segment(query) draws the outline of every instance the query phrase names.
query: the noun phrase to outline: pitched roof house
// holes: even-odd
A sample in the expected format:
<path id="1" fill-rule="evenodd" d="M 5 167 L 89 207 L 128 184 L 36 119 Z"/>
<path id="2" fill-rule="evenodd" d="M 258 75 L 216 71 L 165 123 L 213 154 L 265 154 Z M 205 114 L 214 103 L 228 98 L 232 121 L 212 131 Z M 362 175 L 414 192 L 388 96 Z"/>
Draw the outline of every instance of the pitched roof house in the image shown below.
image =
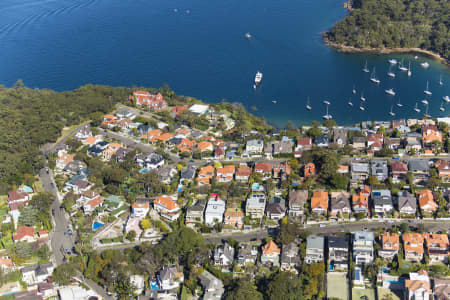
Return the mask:
<path id="1" fill-rule="evenodd" d="M 398 183 L 401 181 L 406 179 L 406 174 L 408 170 L 408 168 L 406 164 L 400 161 L 396 161 L 391 163 L 391 171 L 393 182 L 394 183 Z"/>
<path id="2" fill-rule="evenodd" d="M 385 232 L 382 237 L 382 243 L 381 248 L 379 251 L 379 255 L 385 259 L 393 259 L 395 255 L 397 255 L 399 251 L 400 247 L 400 239 L 398 234 L 394 233 Z"/>
<path id="3" fill-rule="evenodd" d="M 220 168 L 219 167 L 216 171 L 216 180 L 219 182 L 228 182 L 232 181 L 234 176 L 235 170 L 235 166 L 233 165 L 227 165 Z"/>
<path id="4" fill-rule="evenodd" d="M 417 192 L 419 198 L 419 202 L 420 208 L 421 210 L 426 212 L 431 213 L 437 210 L 438 206 L 438 204 L 434 201 L 434 197 L 431 190 L 426 189 Z"/>
<path id="5" fill-rule="evenodd" d="M 15 234 L 13 234 L 13 238 L 14 242 L 32 242 L 35 240 L 34 237 L 34 227 L 22 226 L 17 229 Z"/>
<path id="6" fill-rule="evenodd" d="M 224 224 L 227 225 L 232 226 L 239 229 L 243 227 L 244 223 L 244 214 L 241 209 L 237 208 L 229 208 L 225 210 L 224 219 Z"/>
<path id="7" fill-rule="evenodd" d="M 438 141 L 442 142 L 442 134 L 438 129 L 436 125 L 423 125 L 422 128 L 422 140 L 424 144 L 429 144 L 433 142 L 434 141 Z"/>
<path id="8" fill-rule="evenodd" d="M 319 214 L 326 214 L 328 209 L 328 192 L 322 191 L 316 191 L 311 198 L 311 211 Z"/>
<path id="9" fill-rule="evenodd" d="M 425 233 L 424 238 L 426 242 L 427 248 L 426 246 L 427 251 L 430 261 L 430 263 L 439 262 L 446 264 L 448 263 L 449 247 L 449 240 L 447 234 L 429 233 Z"/>
<path id="10" fill-rule="evenodd" d="M 285 200 L 282 198 L 275 196 L 269 200 L 266 210 L 266 212 L 268 217 L 274 220 L 278 220 L 282 219 L 285 215 L 286 211 Z"/>
<path id="11" fill-rule="evenodd" d="M 306 190 L 291 190 L 289 193 L 289 216 L 297 217 L 303 215 L 304 213 L 304 209 L 306 202 L 307 204 L 308 196 L 308 191 Z"/>
<path id="12" fill-rule="evenodd" d="M 281 257 L 281 270 L 286 271 L 292 271 L 296 272 L 295 267 L 299 265 L 300 263 L 300 258 L 299 253 L 300 249 L 298 245 L 295 241 L 294 241 L 290 243 L 282 246 Z"/>
<path id="13" fill-rule="evenodd" d="M 406 191 L 403 191 L 401 195 L 399 195 L 398 200 L 398 208 L 400 213 L 402 214 L 415 215 L 416 213 L 417 206 L 416 199 L 414 195 Z"/>
<path id="14" fill-rule="evenodd" d="M 175 221 L 173 220 L 179 219 L 178 218 L 180 214 L 180 208 L 179 206 L 174 200 L 171 196 L 163 195 L 158 197 L 153 201 L 153 205 L 155 210 L 160 213 L 161 217 L 170 221 Z"/>
<path id="15" fill-rule="evenodd" d="M 420 299 L 428 299 L 432 294 L 430 279 L 429 280 L 428 274 L 425 270 L 421 270 L 416 273 L 410 273 L 410 279 L 405 281 L 405 299 L 411 300 Z"/>
<path id="16" fill-rule="evenodd" d="M 136 105 L 141 106 L 146 106 L 150 108 L 151 110 L 155 111 L 159 111 L 166 110 L 167 108 L 167 104 L 160 92 L 159 93 L 155 95 L 150 93 L 146 91 L 136 91 L 134 92 L 133 93 L 133 97 L 136 101 Z"/>
<path id="17" fill-rule="evenodd" d="M 420 262 L 422 260 L 424 252 L 424 239 L 422 235 L 418 233 L 403 233 L 402 236 L 404 252 L 405 256 L 405 260 L 412 261 L 416 261 Z"/>
<path id="18" fill-rule="evenodd" d="M 269 242 L 265 244 L 262 250 L 261 261 L 261 263 L 270 263 L 274 266 L 279 266 L 279 257 L 281 252 L 279 247 L 277 246 L 273 240 L 270 240 Z"/>
<path id="19" fill-rule="evenodd" d="M 248 182 L 248 180 L 250 176 L 252 173 L 252 169 L 245 164 L 240 164 L 237 169 L 235 175 L 235 180 L 241 182 Z"/>
<path id="20" fill-rule="evenodd" d="M 342 214 L 345 213 L 351 214 L 350 197 L 350 193 L 349 193 L 345 191 L 339 191 L 337 192 L 331 192 L 330 197 L 331 195 L 331 207 L 330 218 L 337 219 L 339 214 L 343 217 Z"/>
<path id="21" fill-rule="evenodd" d="M 304 176 L 305 178 L 316 175 L 316 171 L 315 164 L 311 162 L 308 162 L 310 163 L 305 164 L 304 169 Z"/>

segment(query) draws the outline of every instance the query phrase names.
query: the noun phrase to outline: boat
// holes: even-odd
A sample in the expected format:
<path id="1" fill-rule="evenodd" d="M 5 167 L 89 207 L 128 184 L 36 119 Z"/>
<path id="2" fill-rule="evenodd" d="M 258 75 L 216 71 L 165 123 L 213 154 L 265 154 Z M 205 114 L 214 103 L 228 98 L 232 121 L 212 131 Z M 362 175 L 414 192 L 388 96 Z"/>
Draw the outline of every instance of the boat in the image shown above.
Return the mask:
<path id="1" fill-rule="evenodd" d="M 326 105 L 328 105 L 332 104 L 328 101 L 326 100 L 322 102 Z"/>
<path id="2" fill-rule="evenodd" d="M 390 109 L 389 115 L 394 116 L 395 116 L 395 113 L 393 111 L 393 106 L 391 106 L 391 111 Z"/>
<path id="3" fill-rule="evenodd" d="M 414 56 L 414 59 L 418 59 L 418 56 Z"/>
<path id="4" fill-rule="evenodd" d="M 352 93 L 355 94 L 356 94 L 356 89 L 354 85 L 353 84 L 353 88 Z"/>
<path id="5" fill-rule="evenodd" d="M 190 10 L 186 10 L 186 14 L 190 14 Z"/>
<path id="6" fill-rule="evenodd" d="M 428 118 L 432 117 L 428 114 L 428 103 L 426 106 L 426 111 L 424 115 L 424 117 Z"/>
<path id="7" fill-rule="evenodd" d="M 366 60 L 364 68 L 363 69 L 362 68 L 363 72 L 368 73 L 370 72 L 368 68 L 368 65 L 367 60 Z"/>
<path id="8" fill-rule="evenodd" d="M 325 104 L 326 104 L 326 114 L 322 117 L 327 120 L 333 119 L 332 118 L 332 117 L 328 112 L 328 107 L 329 103 L 328 101 L 324 101 Z M 328 104 L 325 103 L 326 102 L 328 102 Z"/>
<path id="9" fill-rule="evenodd" d="M 408 77 L 411 77 L 412 73 L 410 63 L 409 61 L 408 74 L 407 72 Z"/>
<path id="10" fill-rule="evenodd" d="M 361 101 L 359 109 L 362 111 L 365 111 L 365 109 L 362 102 Z"/>
<path id="11" fill-rule="evenodd" d="M 395 59 L 390 59 L 388 62 L 393 65 L 396 65 L 397 64 L 397 60 Z"/>
<path id="12" fill-rule="evenodd" d="M 394 76 L 396 76 L 394 72 L 392 72 L 391 68 L 392 70 L 392 65 L 389 66 L 389 71 L 387 73 L 388 76 L 394 78 L 396 77 Z"/>
<path id="13" fill-rule="evenodd" d="M 277 103 L 277 100 L 272 100 L 272 103 L 275 104 Z"/>
<path id="14" fill-rule="evenodd" d="M 399 70 L 404 71 L 408 71 L 408 67 L 407 69 L 404 65 L 404 61 L 403 58 L 399 66 Z"/>
<path id="15" fill-rule="evenodd" d="M 426 105 L 427 105 L 430 103 L 425 99 L 424 98 L 421 102 Z"/>
<path id="16" fill-rule="evenodd" d="M 439 85 L 440 84 L 442 86 L 443 86 L 442 75 L 440 75 Z"/>
<path id="17" fill-rule="evenodd" d="M 442 102 L 440 107 L 440 111 L 444 112 L 445 110 L 445 108 L 443 106 L 443 102 Z"/>
<path id="18" fill-rule="evenodd" d="M 251 35 L 248 31 L 246 34 L 245 32 L 245 36 L 247 39 L 251 39 L 252 36 Z"/>
<path id="19" fill-rule="evenodd" d="M 361 92 L 361 98 L 360 96 L 361 101 L 365 102 L 366 100 L 366 99 L 363 94 L 363 92 Z"/>
<path id="20" fill-rule="evenodd" d="M 397 104 L 395 104 L 399 107 L 403 107 L 403 104 L 401 104 L 400 99 L 399 97 L 399 100 Z"/>
<path id="21" fill-rule="evenodd" d="M 375 83 L 378 84 L 380 83 L 380 80 L 376 78 L 375 70 L 375 66 L 373 69 L 373 71 L 370 77 L 370 80 Z"/>
<path id="22" fill-rule="evenodd" d="M 420 111 L 420 109 L 418 107 L 418 103 L 416 102 L 414 109 L 418 114 Z"/>
<path id="23" fill-rule="evenodd" d="M 307 110 L 311 110 L 312 108 L 310 104 L 310 98 L 308 97 L 306 108 Z"/>
<path id="24" fill-rule="evenodd" d="M 430 91 L 429 90 L 429 83 L 427 80 L 427 86 L 424 92 L 425 94 L 430 96 L 431 94 L 432 96 L 432 92 Z"/>
<path id="25" fill-rule="evenodd" d="M 446 103 L 449 103 L 450 101 L 450 97 L 447 95 L 442 98 Z"/>
<path id="26" fill-rule="evenodd" d="M 429 67 L 429 63 L 428 62 L 424 62 L 420 64 L 423 68 L 428 68 Z"/>
<path id="27" fill-rule="evenodd" d="M 174 12 L 178 12 L 178 9 L 176 8 L 175 7 Z"/>
<path id="28" fill-rule="evenodd" d="M 258 71 L 255 76 L 255 84 L 256 86 L 260 84 L 262 80 L 263 75 L 262 73 Z"/>
<path id="29" fill-rule="evenodd" d="M 390 89 L 385 90 L 385 93 L 392 96 L 396 96 L 394 95 L 396 94 L 392 88 Z"/>
<path id="30" fill-rule="evenodd" d="M 348 105 L 351 107 L 353 107 L 353 104 L 350 98 L 350 102 L 349 100 Z"/>

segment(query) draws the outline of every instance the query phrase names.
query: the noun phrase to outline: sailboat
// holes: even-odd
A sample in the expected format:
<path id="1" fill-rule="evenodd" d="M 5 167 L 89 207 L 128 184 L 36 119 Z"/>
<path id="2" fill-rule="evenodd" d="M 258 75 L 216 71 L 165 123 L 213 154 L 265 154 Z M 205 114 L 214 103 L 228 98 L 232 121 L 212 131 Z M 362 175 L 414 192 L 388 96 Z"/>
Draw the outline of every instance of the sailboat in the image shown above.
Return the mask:
<path id="1" fill-rule="evenodd" d="M 322 117 L 327 120 L 333 119 L 332 118 L 332 117 L 328 112 L 328 105 L 331 104 L 327 101 L 324 101 L 324 102 L 326 105 L 326 114 Z M 328 103 L 325 103 L 326 102 Z"/>
<path id="2" fill-rule="evenodd" d="M 409 60 L 408 74 L 407 72 L 409 78 L 410 77 L 411 77 L 412 74 L 410 62 Z"/>
<path id="3" fill-rule="evenodd" d="M 394 78 L 396 77 L 394 76 L 396 76 L 394 72 L 392 72 L 391 68 L 392 70 L 392 65 L 389 66 L 389 71 L 387 73 L 388 76 Z"/>
<path id="4" fill-rule="evenodd" d="M 420 111 L 420 109 L 418 107 L 418 103 L 416 102 L 414 109 L 418 114 Z"/>
<path id="5" fill-rule="evenodd" d="M 408 71 L 408 67 L 407 69 L 404 65 L 404 61 L 403 58 L 399 66 L 399 70 L 404 71 Z"/>
<path id="6" fill-rule="evenodd" d="M 395 94 L 396 94 L 392 88 L 385 90 L 385 93 L 391 96 L 395 96 Z"/>
<path id="7" fill-rule="evenodd" d="M 322 102 L 326 105 L 328 105 L 332 104 L 328 101 L 326 100 Z"/>
<path id="8" fill-rule="evenodd" d="M 363 92 L 361 92 L 361 98 L 360 96 L 361 101 L 365 102 L 366 100 L 366 99 L 363 94 Z"/>
<path id="9" fill-rule="evenodd" d="M 391 106 L 391 111 L 390 109 L 389 115 L 394 116 L 395 116 L 395 113 L 393 111 L 393 106 Z"/>
<path id="10" fill-rule="evenodd" d="M 429 67 L 429 63 L 428 62 L 424 62 L 420 64 L 423 68 L 428 68 Z"/>
<path id="11" fill-rule="evenodd" d="M 399 97 L 399 100 L 397 104 L 395 104 L 399 107 L 403 107 L 403 104 L 401 104 L 400 99 Z"/>
<path id="12" fill-rule="evenodd" d="M 354 84 L 353 87 L 352 93 L 355 94 L 356 94 L 356 89 Z"/>
<path id="13" fill-rule="evenodd" d="M 375 83 L 378 84 L 380 83 L 380 80 L 376 78 L 375 70 L 375 66 L 373 69 L 373 71 L 371 75 L 370 80 Z"/>
<path id="14" fill-rule="evenodd" d="M 306 108 L 307 110 L 311 110 L 312 108 L 310 104 L 310 99 L 308 96 L 307 101 Z"/>
<path id="15" fill-rule="evenodd" d="M 351 99 L 350 97 L 348 104 L 350 107 L 353 107 L 353 104 Z"/>
<path id="16" fill-rule="evenodd" d="M 365 111 L 365 109 L 363 105 L 363 101 L 362 103 L 361 101 L 359 109 L 362 111 Z"/>
<path id="17" fill-rule="evenodd" d="M 395 59 L 390 59 L 388 62 L 393 65 L 397 64 L 397 60 Z"/>
<path id="18" fill-rule="evenodd" d="M 272 103 L 275 104 L 277 103 L 277 100 L 272 100 Z"/>
<path id="19" fill-rule="evenodd" d="M 440 84 L 442 86 L 443 86 L 442 75 L 440 75 L 439 85 Z"/>
<path id="20" fill-rule="evenodd" d="M 370 72 L 368 68 L 368 65 L 367 60 L 366 60 L 364 68 L 363 69 L 362 68 L 363 72 L 368 73 Z"/>
<path id="21" fill-rule="evenodd" d="M 432 95 L 432 93 L 433 92 L 429 91 L 429 82 L 427 81 L 426 91 L 425 89 L 424 93 L 427 95 Z"/>
<path id="22" fill-rule="evenodd" d="M 443 106 L 443 102 L 442 102 L 440 107 L 440 111 L 444 112 L 445 110 L 445 108 Z"/>
<path id="23" fill-rule="evenodd" d="M 450 97 L 447 95 L 442 98 L 446 103 L 449 103 L 450 101 Z"/>
<path id="24" fill-rule="evenodd" d="M 426 105 L 427 105 L 430 103 L 425 99 L 424 98 L 421 102 Z"/>
<path id="25" fill-rule="evenodd" d="M 432 117 L 428 114 L 428 103 L 426 106 L 426 111 L 424 117 L 428 118 Z"/>

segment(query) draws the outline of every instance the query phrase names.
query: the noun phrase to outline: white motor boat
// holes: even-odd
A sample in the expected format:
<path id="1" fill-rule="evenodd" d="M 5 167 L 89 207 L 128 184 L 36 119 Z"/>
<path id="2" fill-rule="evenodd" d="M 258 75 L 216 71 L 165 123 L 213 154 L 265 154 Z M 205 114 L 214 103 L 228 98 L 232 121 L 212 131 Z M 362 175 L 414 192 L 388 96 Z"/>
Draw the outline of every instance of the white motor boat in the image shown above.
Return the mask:
<path id="1" fill-rule="evenodd" d="M 429 67 L 429 63 L 428 62 L 424 62 L 420 64 L 423 68 L 428 68 Z"/>
<path id="2" fill-rule="evenodd" d="M 447 95 L 442 98 L 446 103 L 449 103 L 450 101 L 450 97 Z"/>
<path id="3" fill-rule="evenodd" d="M 431 96 L 432 94 L 432 93 L 429 89 L 429 83 L 427 80 L 427 85 L 425 90 L 424 91 L 425 94 Z"/>
<path id="4" fill-rule="evenodd" d="M 396 96 L 394 95 L 396 94 L 392 88 L 390 89 L 385 90 L 385 93 L 392 96 Z"/>
<path id="5" fill-rule="evenodd" d="M 262 73 L 258 71 L 255 76 L 255 77 L 254 81 L 256 86 L 260 84 L 262 80 L 263 75 Z"/>
<path id="6" fill-rule="evenodd" d="M 390 59 L 388 62 L 393 65 L 396 65 L 397 64 L 397 60 L 395 59 Z"/>

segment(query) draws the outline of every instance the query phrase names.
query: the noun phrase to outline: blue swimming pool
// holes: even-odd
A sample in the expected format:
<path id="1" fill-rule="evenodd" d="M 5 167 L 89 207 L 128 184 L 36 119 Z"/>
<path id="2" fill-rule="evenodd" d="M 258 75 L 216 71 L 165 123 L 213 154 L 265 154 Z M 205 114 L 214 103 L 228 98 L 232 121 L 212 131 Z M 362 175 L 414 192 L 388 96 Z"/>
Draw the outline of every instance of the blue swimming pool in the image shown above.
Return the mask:
<path id="1" fill-rule="evenodd" d="M 139 172 L 142 174 L 146 174 L 150 171 L 147 169 L 141 169 Z"/>
<path id="2" fill-rule="evenodd" d="M 361 272 L 360 274 L 361 270 L 359 269 L 355 269 L 355 280 L 359 281 L 361 278 Z"/>
<path id="3" fill-rule="evenodd" d="M 151 289 L 154 290 L 159 290 L 159 286 L 156 280 L 152 280 L 150 283 Z"/>
<path id="4" fill-rule="evenodd" d="M 23 188 L 25 192 L 29 193 L 33 193 L 33 189 L 32 188 L 28 186 L 24 186 Z"/>
<path id="5" fill-rule="evenodd" d="M 94 222 L 92 228 L 94 231 L 102 227 L 103 225 L 104 227 L 104 224 L 100 222 Z"/>

